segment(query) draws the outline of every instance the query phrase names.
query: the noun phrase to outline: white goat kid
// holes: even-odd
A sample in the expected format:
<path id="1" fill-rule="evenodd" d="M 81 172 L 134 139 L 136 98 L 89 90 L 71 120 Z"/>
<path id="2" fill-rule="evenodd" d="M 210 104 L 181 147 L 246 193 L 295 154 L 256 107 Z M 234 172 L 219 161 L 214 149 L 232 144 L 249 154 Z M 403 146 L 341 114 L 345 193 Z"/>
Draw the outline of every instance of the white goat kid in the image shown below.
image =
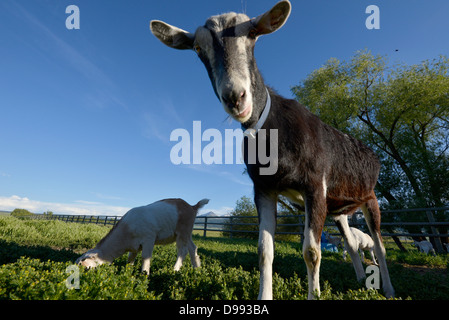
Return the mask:
<path id="1" fill-rule="evenodd" d="M 350 231 L 351 231 L 356 241 L 356 246 L 360 253 L 363 261 L 365 261 L 365 259 L 364 250 L 368 250 L 370 252 L 374 265 L 378 265 L 375 258 L 374 253 L 374 242 L 372 238 L 367 234 L 356 228 L 350 227 Z M 345 243 L 343 254 L 343 259 L 346 260 L 346 258 L 348 250 L 346 242 Z"/>
<path id="2" fill-rule="evenodd" d="M 155 244 L 168 244 L 176 241 L 177 249 L 177 260 L 174 267 L 175 271 L 179 270 L 188 251 L 193 267 L 200 267 L 200 259 L 197 253 L 197 248 L 192 240 L 192 232 L 195 218 L 198 210 L 208 203 L 209 199 L 203 199 L 193 206 L 181 199 L 165 199 L 145 206 L 134 208 L 128 211 L 114 228 L 97 244 L 95 248 L 88 251 L 75 262 L 89 268 L 94 268 L 99 265 L 106 263 L 111 263 L 115 259 L 129 251 L 128 263 L 133 263 L 139 250 L 142 250 L 142 272 L 150 273 L 150 262 L 152 255 L 153 248 Z"/>
<path id="3" fill-rule="evenodd" d="M 423 252 L 427 254 L 431 253 L 435 256 L 436 254 L 432 244 L 429 241 L 425 240 L 423 241 L 417 242 L 419 241 L 414 241 L 413 245 L 417 247 L 420 252 Z"/>

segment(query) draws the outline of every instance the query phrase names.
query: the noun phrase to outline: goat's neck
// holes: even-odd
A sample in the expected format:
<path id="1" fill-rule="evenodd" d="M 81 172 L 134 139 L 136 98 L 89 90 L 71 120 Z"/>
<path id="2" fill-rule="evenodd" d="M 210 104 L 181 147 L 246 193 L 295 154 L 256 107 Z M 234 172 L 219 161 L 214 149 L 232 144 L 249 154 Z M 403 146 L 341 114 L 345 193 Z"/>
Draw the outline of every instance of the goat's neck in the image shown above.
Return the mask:
<path id="1" fill-rule="evenodd" d="M 123 236 L 121 233 L 121 229 L 117 228 L 107 235 L 106 239 L 97 245 L 97 249 L 99 250 L 99 257 L 103 260 L 111 263 L 114 259 L 122 255 L 127 251 L 125 246 L 126 242 L 123 238 Z"/>
<path id="2" fill-rule="evenodd" d="M 265 109 L 271 107 L 267 105 L 269 97 L 269 91 L 266 87 L 262 81 L 262 85 L 258 86 L 255 93 L 254 97 L 253 108 L 253 113 L 249 120 L 241 125 L 245 129 L 254 128 L 261 123 L 258 123 L 261 118 L 264 111 L 269 111 Z"/>

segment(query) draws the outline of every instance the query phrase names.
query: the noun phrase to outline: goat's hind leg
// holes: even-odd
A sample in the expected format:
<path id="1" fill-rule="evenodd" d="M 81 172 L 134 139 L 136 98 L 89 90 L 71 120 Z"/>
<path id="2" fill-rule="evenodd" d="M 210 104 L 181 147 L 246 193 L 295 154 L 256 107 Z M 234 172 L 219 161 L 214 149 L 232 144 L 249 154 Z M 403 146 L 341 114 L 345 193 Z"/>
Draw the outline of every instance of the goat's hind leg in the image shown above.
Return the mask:
<path id="1" fill-rule="evenodd" d="M 188 244 L 188 249 L 191 261 L 193 267 L 196 268 L 201 266 L 200 258 L 197 252 L 197 248 L 192 239 L 190 237 Z"/>
<path id="2" fill-rule="evenodd" d="M 346 215 L 341 215 L 335 216 L 333 218 L 338 228 L 344 239 L 345 243 L 345 248 L 347 252 L 349 252 L 355 271 L 357 279 L 359 282 L 363 281 L 366 277 L 360 257 L 358 251 L 358 247 L 357 242 L 352 233 L 349 227 L 348 220 Z"/>
<path id="3" fill-rule="evenodd" d="M 174 268 L 175 271 L 179 271 L 182 266 L 184 260 L 188 252 L 188 241 L 179 236 L 176 238 L 177 254 L 177 258 Z"/>
<path id="4" fill-rule="evenodd" d="M 386 262 L 386 251 L 382 239 L 380 231 L 380 227 L 381 215 L 377 200 L 373 192 L 374 199 L 370 200 L 361 207 L 363 213 L 370 232 L 374 242 L 374 250 L 379 264 L 384 293 L 387 298 L 394 297 L 394 290 L 390 280 L 389 274 Z"/>

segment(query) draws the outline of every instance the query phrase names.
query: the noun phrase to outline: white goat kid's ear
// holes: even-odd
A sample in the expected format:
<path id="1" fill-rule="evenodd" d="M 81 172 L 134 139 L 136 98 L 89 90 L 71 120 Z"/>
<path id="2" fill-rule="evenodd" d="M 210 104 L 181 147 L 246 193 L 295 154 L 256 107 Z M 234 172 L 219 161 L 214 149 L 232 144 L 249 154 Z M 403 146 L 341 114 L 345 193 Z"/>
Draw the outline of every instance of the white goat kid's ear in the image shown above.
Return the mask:
<path id="1" fill-rule="evenodd" d="M 274 32 L 282 27 L 287 20 L 290 14 L 291 10 L 291 3 L 287 0 L 285 0 L 278 3 L 269 11 L 257 17 L 252 19 L 257 31 L 257 35 L 261 35 L 268 34 Z"/>
<path id="2" fill-rule="evenodd" d="M 158 20 L 152 20 L 150 23 L 150 29 L 153 34 L 163 43 L 168 46 L 172 48 L 184 50 L 185 49 L 193 49 L 194 35 L 186 31 Z"/>

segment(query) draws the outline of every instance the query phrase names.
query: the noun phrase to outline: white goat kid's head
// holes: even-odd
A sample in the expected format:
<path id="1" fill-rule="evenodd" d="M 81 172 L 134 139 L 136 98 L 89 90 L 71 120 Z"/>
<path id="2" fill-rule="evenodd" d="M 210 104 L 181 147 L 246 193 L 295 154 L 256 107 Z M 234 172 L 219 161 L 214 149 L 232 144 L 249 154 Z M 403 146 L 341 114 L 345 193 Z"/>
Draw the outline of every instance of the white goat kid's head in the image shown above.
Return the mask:
<path id="1" fill-rule="evenodd" d="M 223 105 L 226 112 L 239 122 L 244 123 L 250 119 L 256 106 L 263 108 L 266 95 L 263 80 L 258 72 L 254 56 L 254 46 L 259 36 L 271 33 L 281 28 L 288 18 L 291 10 L 290 1 L 281 1 L 269 11 L 255 18 L 250 19 L 246 14 L 228 13 L 210 17 L 203 26 L 198 27 L 194 34 L 188 32 L 158 20 L 151 21 L 150 28 L 153 34 L 162 42 L 168 46 L 177 49 L 191 49 L 196 52 L 208 71 L 215 93 Z"/>
<path id="2" fill-rule="evenodd" d="M 76 260 L 76 264 L 81 265 L 89 269 L 90 268 L 94 268 L 104 263 L 104 261 L 103 260 L 99 258 L 98 253 L 99 252 L 94 249 L 88 251 Z"/>

